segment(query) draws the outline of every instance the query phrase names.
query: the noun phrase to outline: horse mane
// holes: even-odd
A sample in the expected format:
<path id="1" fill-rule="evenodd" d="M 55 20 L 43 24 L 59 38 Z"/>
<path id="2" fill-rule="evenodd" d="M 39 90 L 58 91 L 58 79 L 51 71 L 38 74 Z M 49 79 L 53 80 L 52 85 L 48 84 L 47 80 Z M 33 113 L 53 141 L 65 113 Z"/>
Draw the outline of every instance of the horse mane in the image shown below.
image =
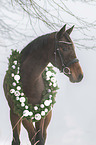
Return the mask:
<path id="1" fill-rule="evenodd" d="M 28 56 L 30 54 L 34 51 L 38 50 L 39 48 L 43 48 L 45 44 L 46 46 L 48 42 L 48 40 L 50 33 L 45 35 L 40 36 L 29 43 L 21 52 L 21 63 L 25 62 L 24 61 Z"/>

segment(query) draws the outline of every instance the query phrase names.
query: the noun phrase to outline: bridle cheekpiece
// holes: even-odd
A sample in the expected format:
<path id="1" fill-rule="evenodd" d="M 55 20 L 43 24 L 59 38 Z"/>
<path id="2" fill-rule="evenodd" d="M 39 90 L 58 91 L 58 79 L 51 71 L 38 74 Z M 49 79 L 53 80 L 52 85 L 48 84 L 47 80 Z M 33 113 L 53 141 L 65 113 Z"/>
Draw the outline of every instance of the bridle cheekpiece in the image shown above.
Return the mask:
<path id="1" fill-rule="evenodd" d="M 67 75 L 70 75 L 71 73 L 69 66 L 77 62 L 78 62 L 80 61 L 76 58 L 72 59 L 71 61 L 66 64 L 64 62 L 64 58 L 63 60 L 62 54 L 59 47 L 59 43 L 64 43 L 65 44 L 72 45 L 72 43 L 70 42 L 63 41 L 59 41 L 57 38 L 57 32 L 55 35 L 55 52 L 54 50 L 55 58 L 55 64 L 56 62 L 56 57 L 58 52 L 58 56 L 59 55 L 62 67 L 61 73 L 62 72 Z"/>

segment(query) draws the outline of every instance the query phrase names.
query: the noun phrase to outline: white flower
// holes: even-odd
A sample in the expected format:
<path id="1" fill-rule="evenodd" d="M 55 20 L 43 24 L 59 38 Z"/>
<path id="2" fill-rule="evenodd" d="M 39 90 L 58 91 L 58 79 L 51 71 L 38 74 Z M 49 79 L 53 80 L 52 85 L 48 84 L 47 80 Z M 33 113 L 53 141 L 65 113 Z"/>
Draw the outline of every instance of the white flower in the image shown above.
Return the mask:
<path id="1" fill-rule="evenodd" d="M 58 84 L 54 83 L 53 86 L 56 87 L 57 85 Z"/>
<path id="2" fill-rule="evenodd" d="M 50 100 L 52 97 L 52 95 L 49 95 Z"/>
<path id="3" fill-rule="evenodd" d="M 38 110 L 38 107 L 36 106 L 34 106 L 34 110 Z"/>
<path id="4" fill-rule="evenodd" d="M 14 78 L 17 82 L 18 81 L 20 80 L 20 76 L 19 75 L 15 75 Z"/>
<path id="5" fill-rule="evenodd" d="M 50 62 L 47 66 L 49 67 L 53 65 L 51 64 Z"/>
<path id="6" fill-rule="evenodd" d="M 53 93 L 56 93 L 56 90 L 54 90 Z"/>
<path id="7" fill-rule="evenodd" d="M 22 91 L 21 96 L 24 96 L 24 93 Z"/>
<path id="8" fill-rule="evenodd" d="M 23 97 L 21 97 L 20 100 L 20 102 L 24 103 L 26 99 Z"/>
<path id="9" fill-rule="evenodd" d="M 44 108 L 44 104 L 41 104 L 40 107 L 43 108 Z"/>
<path id="10" fill-rule="evenodd" d="M 19 91 L 15 91 L 14 94 L 14 95 L 19 97 L 20 96 L 20 92 Z"/>
<path id="11" fill-rule="evenodd" d="M 16 91 L 13 89 L 11 89 L 10 92 L 12 94 Z"/>
<path id="12" fill-rule="evenodd" d="M 51 104 L 52 102 L 52 100 L 48 100 L 50 101 Z"/>
<path id="13" fill-rule="evenodd" d="M 25 105 L 25 103 L 22 102 L 21 105 L 23 108 Z"/>
<path id="14" fill-rule="evenodd" d="M 45 111 L 41 111 L 41 115 L 44 116 L 45 116 Z"/>
<path id="15" fill-rule="evenodd" d="M 16 86 L 16 83 L 14 82 L 11 84 L 14 86 Z"/>
<path id="16" fill-rule="evenodd" d="M 19 74 L 19 70 L 18 69 L 17 74 Z"/>
<path id="17" fill-rule="evenodd" d="M 17 90 L 21 90 L 21 87 L 19 86 L 17 86 Z"/>
<path id="18" fill-rule="evenodd" d="M 23 112 L 23 116 L 27 117 L 29 115 L 29 111 L 28 110 L 24 110 Z"/>
<path id="19" fill-rule="evenodd" d="M 12 68 L 15 69 L 15 65 L 12 65 Z"/>
<path id="20" fill-rule="evenodd" d="M 46 80 L 50 80 L 50 78 L 52 75 L 51 71 L 47 71 L 46 76 L 47 77 Z"/>
<path id="21" fill-rule="evenodd" d="M 48 75 L 46 79 L 47 81 L 51 79 L 50 78 Z"/>
<path id="22" fill-rule="evenodd" d="M 19 99 L 19 97 L 16 97 L 17 102 Z"/>
<path id="23" fill-rule="evenodd" d="M 30 111 L 29 114 L 29 116 L 32 116 L 33 114 L 34 113 Z"/>
<path id="24" fill-rule="evenodd" d="M 11 76 L 14 77 L 14 73 L 12 73 Z"/>
<path id="25" fill-rule="evenodd" d="M 24 110 L 23 112 L 23 116 L 27 117 L 28 116 L 32 116 L 33 114 L 34 113 L 30 111 L 29 113 L 29 110 Z"/>
<path id="26" fill-rule="evenodd" d="M 36 115 L 35 113 L 35 118 L 36 120 L 40 120 L 41 118 L 41 116 L 38 112 Z"/>
<path id="27" fill-rule="evenodd" d="M 17 65 L 17 61 L 16 60 L 13 62 L 16 66 Z"/>
<path id="28" fill-rule="evenodd" d="M 45 100 L 44 104 L 46 105 L 44 106 L 49 106 L 50 104 L 50 100 Z"/>
<path id="29" fill-rule="evenodd" d="M 52 83 L 50 82 L 49 86 L 52 86 Z"/>
<path id="30" fill-rule="evenodd" d="M 48 109 L 46 107 L 45 110 L 46 114 L 48 111 Z"/>
<path id="31" fill-rule="evenodd" d="M 17 82 L 18 83 L 19 83 L 18 79 Z"/>
<path id="32" fill-rule="evenodd" d="M 34 118 L 35 117 L 30 118 L 33 120 Z"/>
<path id="33" fill-rule="evenodd" d="M 49 94 L 51 91 L 51 89 L 48 89 Z"/>
<path id="34" fill-rule="evenodd" d="M 51 80 L 53 83 L 56 83 L 56 78 L 52 77 Z"/>
<path id="35" fill-rule="evenodd" d="M 46 75 L 48 76 L 46 77 L 51 77 L 52 75 L 53 74 L 49 71 L 47 71 Z"/>
<path id="36" fill-rule="evenodd" d="M 47 66 L 45 70 L 48 71 L 48 70 Z"/>
<path id="37" fill-rule="evenodd" d="M 28 106 L 26 104 L 25 109 L 28 109 Z"/>
<path id="38" fill-rule="evenodd" d="M 20 67 L 18 67 L 18 70 L 20 70 Z"/>

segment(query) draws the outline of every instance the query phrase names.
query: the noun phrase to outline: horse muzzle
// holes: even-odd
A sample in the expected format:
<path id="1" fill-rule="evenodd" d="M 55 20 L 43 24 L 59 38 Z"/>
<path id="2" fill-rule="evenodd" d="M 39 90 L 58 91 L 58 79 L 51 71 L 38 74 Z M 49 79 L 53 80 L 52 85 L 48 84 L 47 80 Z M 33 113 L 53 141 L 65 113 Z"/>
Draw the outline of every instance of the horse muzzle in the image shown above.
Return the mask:
<path id="1" fill-rule="evenodd" d="M 70 74 L 69 78 L 70 82 L 75 83 L 76 83 L 80 82 L 83 78 L 83 73 L 78 74 L 77 76 L 75 76 L 71 74 Z"/>

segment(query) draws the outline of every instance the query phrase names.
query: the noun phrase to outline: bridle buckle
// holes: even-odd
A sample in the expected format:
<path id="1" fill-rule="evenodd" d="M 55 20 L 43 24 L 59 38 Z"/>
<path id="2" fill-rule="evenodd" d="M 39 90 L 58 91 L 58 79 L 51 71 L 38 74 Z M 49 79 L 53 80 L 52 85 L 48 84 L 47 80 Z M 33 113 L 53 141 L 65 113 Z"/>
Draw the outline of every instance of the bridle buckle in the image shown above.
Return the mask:
<path id="1" fill-rule="evenodd" d="M 70 75 L 71 73 L 70 68 L 68 67 L 64 67 L 63 69 L 63 73 L 67 75 Z"/>

